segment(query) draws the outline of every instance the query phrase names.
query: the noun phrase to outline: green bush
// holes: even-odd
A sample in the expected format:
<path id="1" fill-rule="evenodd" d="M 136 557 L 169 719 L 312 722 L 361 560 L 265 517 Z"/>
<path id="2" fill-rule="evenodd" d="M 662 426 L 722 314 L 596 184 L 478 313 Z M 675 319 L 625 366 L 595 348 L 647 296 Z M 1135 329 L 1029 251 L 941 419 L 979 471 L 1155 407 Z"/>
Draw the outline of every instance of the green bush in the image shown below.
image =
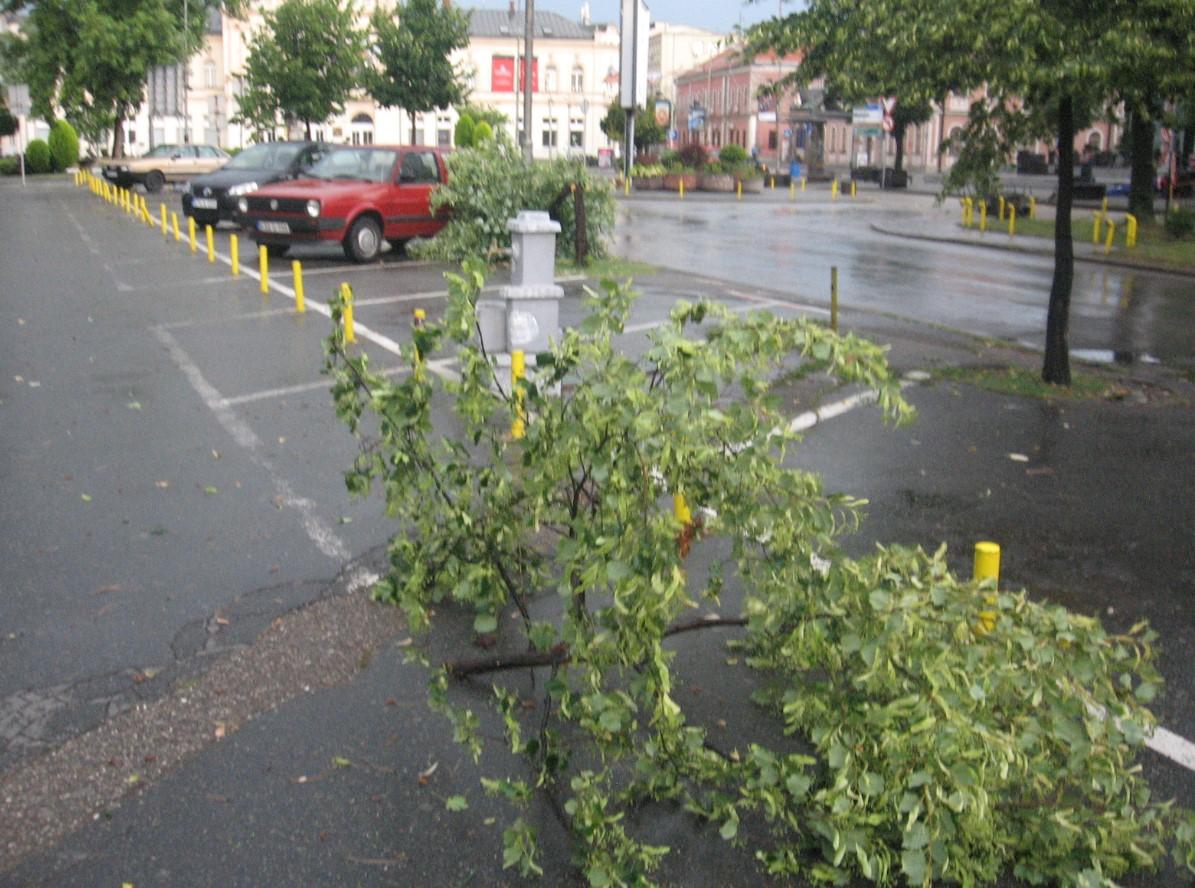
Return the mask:
<path id="1" fill-rule="evenodd" d="M 6 176 L 17 175 L 20 170 L 20 159 L 17 157 L 2 157 L 0 160 L 0 175 Z"/>
<path id="2" fill-rule="evenodd" d="M 454 131 L 454 142 L 456 149 L 472 147 L 475 143 L 476 139 L 476 125 L 472 117 L 467 114 L 462 114 L 457 121 Z"/>
<path id="3" fill-rule="evenodd" d="M 747 151 L 741 146 L 737 144 L 729 144 L 722 147 L 719 153 L 719 160 L 728 167 L 733 167 L 747 162 L 749 158 Z"/>
<path id="4" fill-rule="evenodd" d="M 79 138 L 73 126 L 67 120 L 57 120 L 52 124 L 49 136 L 48 143 L 53 169 L 57 171 L 62 171 L 76 164 L 79 158 Z"/>
<path id="5" fill-rule="evenodd" d="M 1180 240 L 1189 236 L 1195 229 L 1195 212 L 1176 205 L 1171 212 L 1165 215 L 1164 228 L 1168 236 L 1176 240 Z"/>
<path id="6" fill-rule="evenodd" d="M 35 139 L 28 144 L 25 155 L 27 172 L 35 174 L 51 172 L 53 166 L 52 158 L 49 146 L 45 140 Z"/>
<path id="7" fill-rule="evenodd" d="M 493 141 L 494 137 L 494 133 L 493 128 L 489 122 L 482 120 L 475 124 L 473 136 L 473 145 L 475 146 L 485 142 Z"/>
<path id="8" fill-rule="evenodd" d="M 505 137 L 448 155 L 449 182 L 432 192 L 432 208 L 452 207 L 452 221 L 433 239 L 414 246 L 413 251 L 423 257 L 456 260 L 472 255 L 494 256 L 510 246 L 510 234 L 505 224 L 521 210 L 549 210 L 563 228 L 557 239 L 558 254 L 573 258 L 575 229 L 573 200 L 567 191 L 574 183 L 585 190 L 588 241 L 592 255 L 604 254 L 604 237 L 613 229 L 614 205 L 609 185 L 590 176 L 583 164 L 565 159 L 529 164 Z"/>

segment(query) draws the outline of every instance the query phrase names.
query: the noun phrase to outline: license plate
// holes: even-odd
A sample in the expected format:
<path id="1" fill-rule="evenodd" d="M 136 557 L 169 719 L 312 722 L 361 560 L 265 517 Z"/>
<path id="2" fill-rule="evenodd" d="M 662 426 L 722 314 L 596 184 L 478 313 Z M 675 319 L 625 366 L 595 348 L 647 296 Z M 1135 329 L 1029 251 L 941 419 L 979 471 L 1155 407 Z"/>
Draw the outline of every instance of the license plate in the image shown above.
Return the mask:
<path id="1" fill-rule="evenodd" d="M 258 222 L 258 230 L 265 233 L 284 234 L 290 234 L 290 229 L 289 224 L 285 222 L 262 220 Z"/>
<path id="2" fill-rule="evenodd" d="M 192 206 L 197 209 L 216 210 L 218 205 L 216 198 L 210 198 L 194 197 L 192 200 Z"/>

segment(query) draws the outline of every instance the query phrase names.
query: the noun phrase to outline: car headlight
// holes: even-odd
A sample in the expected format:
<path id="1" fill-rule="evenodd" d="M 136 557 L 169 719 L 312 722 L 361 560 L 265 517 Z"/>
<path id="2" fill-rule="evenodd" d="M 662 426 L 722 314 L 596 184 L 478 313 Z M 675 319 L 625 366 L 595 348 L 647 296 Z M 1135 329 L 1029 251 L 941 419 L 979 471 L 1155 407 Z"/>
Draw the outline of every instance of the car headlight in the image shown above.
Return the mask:
<path id="1" fill-rule="evenodd" d="M 308 215 L 313 218 L 318 218 L 320 213 L 321 205 L 318 200 L 309 200 L 306 205 L 306 210 Z"/>
<path id="2" fill-rule="evenodd" d="M 257 182 L 247 182 L 241 184 L 232 186 L 228 191 L 228 195 L 235 197 L 249 194 L 257 190 L 259 186 Z"/>
<path id="3" fill-rule="evenodd" d="M 243 214 L 247 213 L 248 209 L 248 202 L 245 197 L 241 197 L 237 202 L 237 208 L 239 212 Z"/>

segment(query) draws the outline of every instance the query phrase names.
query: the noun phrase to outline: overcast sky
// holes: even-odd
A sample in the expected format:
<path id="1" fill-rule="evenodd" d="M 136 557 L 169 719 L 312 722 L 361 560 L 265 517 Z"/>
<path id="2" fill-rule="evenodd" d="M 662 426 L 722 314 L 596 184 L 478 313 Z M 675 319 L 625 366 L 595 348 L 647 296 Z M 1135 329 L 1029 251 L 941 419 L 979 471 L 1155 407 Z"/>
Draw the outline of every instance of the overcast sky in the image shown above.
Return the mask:
<path id="1" fill-rule="evenodd" d="M 745 26 L 777 15 L 778 0 L 747 3 L 736 0 L 646 0 L 652 21 L 662 21 L 671 24 L 687 24 L 725 33 L 741 22 Z M 536 9 L 549 10 L 578 21 L 583 0 L 535 0 Z M 591 19 L 596 22 L 618 22 L 620 5 L 619 0 L 589 0 Z M 510 0 L 459 0 L 457 5 L 466 8 L 508 9 Z M 785 15 L 796 9 L 789 0 L 785 0 L 783 7 Z"/>

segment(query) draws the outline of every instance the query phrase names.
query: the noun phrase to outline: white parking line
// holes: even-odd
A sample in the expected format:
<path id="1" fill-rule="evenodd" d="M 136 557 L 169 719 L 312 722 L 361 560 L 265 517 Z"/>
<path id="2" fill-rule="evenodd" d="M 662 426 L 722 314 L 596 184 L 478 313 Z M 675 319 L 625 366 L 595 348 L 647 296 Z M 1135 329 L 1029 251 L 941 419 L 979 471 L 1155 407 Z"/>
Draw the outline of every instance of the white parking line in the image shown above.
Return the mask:
<path id="1" fill-rule="evenodd" d="M 254 392 L 220 399 L 219 405 L 227 407 L 299 394 L 322 389 L 329 391 L 333 383 L 328 379 L 315 382 Z M 385 377 L 401 375 L 410 372 L 410 367 L 396 367 L 381 371 L 378 375 Z"/>
<path id="2" fill-rule="evenodd" d="M 153 332 L 205 404 L 215 415 L 220 424 L 239 446 L 247 451 L 252 461 L 265 471 L 271 480 L 280 503 L 298 513 L 307 535 L 322 553 L 340 564 L 352 557 L 349 548 L 316 513 L 314 501 L 297 495 L 286 480 L 276 470 L 271 460 L 265 456 L 262 442 L 256 434 L 227 404 L 219 392 L 210 384 L 171 333 L 162 327 L 154 327 Z"/>

